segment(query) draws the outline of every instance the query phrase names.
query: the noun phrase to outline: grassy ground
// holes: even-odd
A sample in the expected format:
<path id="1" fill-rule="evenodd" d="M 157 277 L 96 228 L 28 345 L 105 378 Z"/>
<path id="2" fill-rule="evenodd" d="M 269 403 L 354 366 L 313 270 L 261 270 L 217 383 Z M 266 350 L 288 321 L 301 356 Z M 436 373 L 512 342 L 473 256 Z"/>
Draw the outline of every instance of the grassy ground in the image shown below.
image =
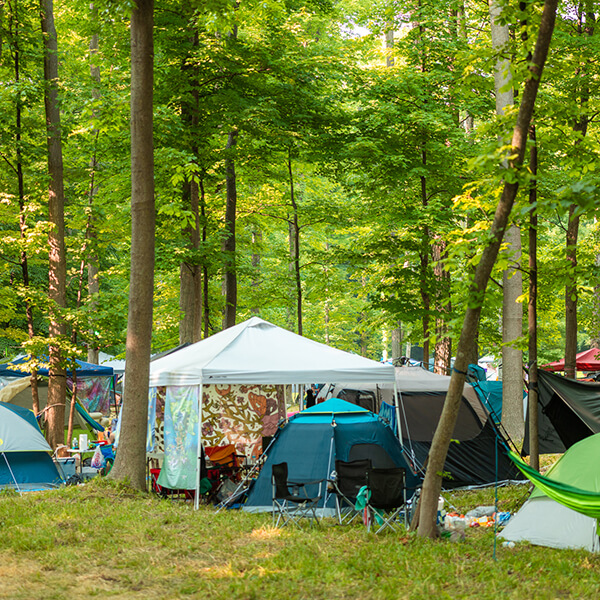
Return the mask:
<path id="1" fill-rule="evenodd" d="M 103 479 L 81 486 L 20 497 L 13 493 L 0 495 L 0 598 L 13 600 L 102 598 L 145 599 L 201 598 L 206 599 L 366 599 L 495 598 L 594 598 L 600 596 L 600 557 L 581 551 L 561 551 L 518 544 L 513 550 L 497 544 L 495 561 L 493 529 L 468 529 L 466 540 L 459 542 L 422 540 L 411 534 L 368 534 L 362 525 L 340 527 L 327 520 L 319 528 L 273 530 L 270 516 L 228 511 L 217 513 L 208 506 L 196 512 L 188 505 L 133 492 Z M 494 490 L 446 494 L 447 503 L 462 512 L 479 505 L 493 504 Z M 526 497 L 526 486 L 499 489 L 500 510 L 512 510 Z"/>

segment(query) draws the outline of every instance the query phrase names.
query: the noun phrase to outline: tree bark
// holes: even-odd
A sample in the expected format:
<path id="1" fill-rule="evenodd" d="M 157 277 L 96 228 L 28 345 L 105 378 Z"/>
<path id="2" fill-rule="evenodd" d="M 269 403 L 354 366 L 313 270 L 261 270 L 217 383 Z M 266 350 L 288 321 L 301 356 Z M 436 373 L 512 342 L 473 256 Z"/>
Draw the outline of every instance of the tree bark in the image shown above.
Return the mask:
<path id="1" fill-rule="evenodd" d="M 578 204 L 572 203 L 569 208 L 565 255 L 566 257 L 568 282 L 565 288 L 565 375 L 575 380 L 577 371 L 576 364 L 578 324 L 577 314 L 578 304 L 577 249 L 580 220 Z M 578 71 L 577 76 L 583 81 L 580 93 L 580 105 L 581 115 L 573 125 L 573 131 L 579 135 L 575 142 L 575 150 L 587 134 L 589 119 L 587 112 L 590 93 L 587 78 L 589 70 L 584 63 Z M 588 1 L 586 13 L 581 3 L 578 9 L 578 24 L 577 31 L 578 35 L 592 36 L 595 28 L 595 16 Z"/>
<path id="2" fill-rule="evenodd" d="M 229 134 L 226 148 L 227 152 L 226 161 L 226 183 L 227 195 L 225 221 L 225 237 L 222 249 L 224 253 L 225 266 L 223 284 L 223 293 L 225 302 L 223 324 L 224 329 L 235 325 L 236 321 L 237 299 L 236 250 L 236 225 L 237 193 L 235 169 L 235 162 L 231 153 L 237 142 L 238 130 L 234 129 Z"/>
<path id="3" fill-rule="evenodd" d="M 151 349 L 155 243 L 154 163 L 153 154 L 153 15 L 154 5 L 153 0 L 136 0 L 131 18 L 131 143 L 132 195 L 131 199 L 132 221 L 131 265 L 125 378 L 119 447 L 110 477 L 119 480 L 127 480 L 134 488 L 144 490 L 146 486 L 145 468 L 149 381 L 149 368 Z"/>
<path id="4" fill-rule="evenodd" d="M 295 295 L 297 332 L 299 335 L 303 335 L 302 308 L 302 293 L 301 280 L 300 257 L 300 231 L 298 215 L 298 209 L 295 191 L 293 174 L 291 152 L 288 156 L 288 170 L 290 185 L 290 199 L 292 210 L 292 216 L 290 226 L 290 234 L 291 238 L 290 247 L 292 253 L 291 257 Z"/>
<path id="5" fill-rule="evenodd" d="M 464 319 L 449 387 L 441 416 L 434 437 L 429 455 L 421 502 L 418 534 L 422 537 L 437 537 L 436 518 L 438 500 L 442 482 L 441 476 L 449 445 L 455 426 L 467 370 L 466 354 L 474 334 L 478 327 L 486 288 L 503 239 L 518 188 L 518 182 L 515 177 L 505 179 L 503 191 L 497 207 L 491 227 L 489 241 L 484 249 L 470 288 L 468 306 Z M 511 173 L 522 168 L 526 147 L 527 138 L 538 89 L 554 28 L 558 0 L 546 0 L 544 7 L 533 57 L 529 66 L 530 76 L 526 82 L 512 139 L 509 166 Z"/>
<path id="6" fill-rule="evenodd" d="M 87 276 L 88 294 L 90 301 L 90 314 L 94 315 L 98 305 L 99 283 L 99 274 L 97 248 L 96 218 L 94 214 L 94 200 L 98 192 L 98 186 L 96 178 L 96 173 L 98 165 L 96 153 L 96 148 L 90 160 L 90 184 L 88 200 L 89 211 L 88 226 L 86 234 L 88 256 L 87 261 Z M 92 90 L 92 97 L 94 101 L 100 100 L 100 86 L 101 80 L 100 67 L 93 63 L 99 48 L 99 33 L 94 33 L 90 39 L 90 74 L 92 81 L 97 85 Z M 96 339 L 95 329 L 93 323 L 88 332 L 87 361 L 93 364 L 99 364 L 99 349 Z M 92 3 L 90 7 L 92 21 L 96 24 L 98 17 L 97 7 Z M 98 139 L 99 131 L 94 129 L 95 141 Z M 94 109 L 93 118 L 98 116 L 96 109 Z"/>
<path id="7" fill-rule="evenodd" d="M 523 360 L 522 351 L 512 344 L 522 336 L 523 320 L 523 305 L 516 300 L 522 295 L 523 287 L 520 261 L 521 257 L 521 240 L 519 227 L 513 224 L 509 227 L 505 239 L 507 246 L 506 252 L 509 257 L 510 265 L 503 273 L 502 350 L 502 367 L 503 395 L 502 422 L 511 437 L 518 439 L 523 439 Z M 499 56 L 496 64 L 495 77 L 496 113 L 501 116 L 514 102 L 510 61 L 506 56 Z M 500 53 L 508 52 L 509 36 L 509 27 L 498 22 L 502 15 L 503 7 L 497 0 L 490 0 L 489 7 L 493 50 Z"/>
<path id="8" fill-rule="evenodd" d="M 528 336 L 529 370 L 528 409 L 530 456 L 530 465 L 539 471 L 538 407 L 538 364 L 537 341 L 537 299 L 538 293 L 537 240 L 538 224 L 537 201 L 537 184 L 536 180 L 538 167 L 538 153 L 535 126 L 530 128 L 530 139 L 533 143 L 530 152 L 530 168 L 532 176 L 529 192 L 530 215 L 529 238 L 529 290 L 528 313 Z"/>
<path id="9" fill-rule="evenodd" d="M 65 327 L 61 311 L 66 307 L 66 259 L 64 237 L 64 190 L 60 114 L 58 92 L 58 48 L 52 0 L 41 0 L 41 27 L 44 40 L 44 69 L 45 91 L 44 95 L 48 152 L 49 200 L 48 209 L 50 228 L 48 236 L 49 248 L 49 309 L 50 313 L 49 336 L 49 371 L 48 398 L 46 415 L 48 441 L 52 448 L 64 444 L 64 422 L 66 387 L 66 374 L 62 359 L 60 342 L 65 333 Z"/>

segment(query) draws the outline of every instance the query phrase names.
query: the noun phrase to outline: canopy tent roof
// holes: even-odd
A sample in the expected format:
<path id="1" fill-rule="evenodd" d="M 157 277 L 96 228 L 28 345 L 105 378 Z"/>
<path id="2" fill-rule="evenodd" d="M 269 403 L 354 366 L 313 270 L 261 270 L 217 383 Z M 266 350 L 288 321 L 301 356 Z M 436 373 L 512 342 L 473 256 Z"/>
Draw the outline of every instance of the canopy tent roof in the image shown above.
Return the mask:
<path id="1" fill-rule="evenodd" d="M 0 364 L 0 377 L 28 377 L 31 373 L 25 369 L 24 365 L 29 360 L 29 356 L 21 356 L 8 363 Z M 76 360 L 77 365 L 76 374 L 78 377 L 113 376 L 113 368 L 109 366 L 105 366 L 97 365 L 78 360 Z M 49 371 L 47 367 L 41 366 L 37 371 L 40 376 L 49 376 Z M 44 356 L 38 359 L 45 364 L 48 364 L 49 358 Z M 67 375 L 72 375 L 72 369 L 67 369 Z"/>
<path id="2" fill-rule="evenodd" d="M 332 381 L 361 381 L 394 382 L 394 368 L 363 357 L 339 350 L 301 336 L 256 317 L 244 322 L 154 361 L 150 365 L 150 386 L 184 386 L 220 383 L 263 384 L 284 384 Z"/>
<path id="3" fill-rule="evenodd" d="M 576 371 L 600 371 L 600 348 L 592 348 L 581 352 L 576 355 Z M 562 360 L 553 362 L 542 366 L 542 368 L 551 371 L 565 371 L 565 361 L 563 358 Z"/>

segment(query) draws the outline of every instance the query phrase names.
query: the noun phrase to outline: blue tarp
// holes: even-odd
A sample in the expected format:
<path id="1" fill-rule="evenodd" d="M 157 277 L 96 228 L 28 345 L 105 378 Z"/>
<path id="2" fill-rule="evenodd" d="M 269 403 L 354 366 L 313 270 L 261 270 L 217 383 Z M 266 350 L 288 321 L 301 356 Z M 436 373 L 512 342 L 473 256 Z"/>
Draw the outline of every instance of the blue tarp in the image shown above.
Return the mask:
<path id="1" fill-rule="evenodd" d="M 108 376 L 112 376 L 114 372 L 112 367 L 97 365 L 78 360 L 76 360 L 77 365 L 76 374 L 79 377 Z M 18 366 L 26 363 L 30 359 L 27 357 L 20 357 L 8 363 L 0 364 L 0 377 L 26 377 L 30 375 L 28 371 L 19 370 Z M 42 376 L 48 376 L 49 373 L 48 368 L 40 368 L 37 373 Z M 47 364 L 49 360 L 45 355 L 39 359 L 43 363 Z M 67 369 L 67 375 L 72 376 L 72 369 Z"/>
<path id="2" fill-rule="evenodd" d="M 502 381 L 478 381 L 471 384 L 485 408 L 490 412 L 495 423 L 500 423 L 502 415 Z"/>

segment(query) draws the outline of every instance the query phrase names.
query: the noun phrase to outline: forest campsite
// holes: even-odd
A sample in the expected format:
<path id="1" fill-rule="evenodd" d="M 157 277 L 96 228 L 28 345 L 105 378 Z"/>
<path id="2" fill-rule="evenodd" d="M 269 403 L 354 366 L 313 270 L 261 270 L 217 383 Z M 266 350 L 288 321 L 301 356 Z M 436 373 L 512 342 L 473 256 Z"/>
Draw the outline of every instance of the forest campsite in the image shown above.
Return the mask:
<path id="1" fill-rule="evenodd" d="M 494 528 L 468 528 L 465 540 L 453 542 L 443 538 L 435 542 L 404 533 L 368 533 L 362 523 L 340 526 L 330 519 L 317 527 L 273 528 L 270 515 L 252 515 L 235 511 L 216 512 L 206 506 L 195 512 L 190 505 L 151 497 L 102 479 L 89 484 L 24 497 L 3 494 L 0 500 L 1 537 L 0 598 L 14 600 L 45 598 L 52 600 L 74 600 L 83 596 L 126 599 L 147 598 L 233 598 L 298 599 L 309 598 L 425 599 L 430 598 L 517 599 L 535 596 L 540 599 L 597 597 L 600 585 L 597 575 L 600 557 L 587 551 L 561 550 L 517 543 L 513 549 L 498 543 L 494 550 Z M 455 493 L 444 497 L 460 511 L 494 502 L 494 491 Z M 521 485 L 517 489 L 499 490 L 500 507 L 513 511 L 528 493 Z"/>
<path id="2" fill-rule="evenodd" d="M 600 250 L 598 210 L 598 0 L 440 1 L 430 4 L 415 0 L 190 0 L 8 0 L 0 3 L 0 411 L 0 598 L 156 597 L 263 598 L 597 597 L 600 504 L 592 457 L 600 424 Z"/>

